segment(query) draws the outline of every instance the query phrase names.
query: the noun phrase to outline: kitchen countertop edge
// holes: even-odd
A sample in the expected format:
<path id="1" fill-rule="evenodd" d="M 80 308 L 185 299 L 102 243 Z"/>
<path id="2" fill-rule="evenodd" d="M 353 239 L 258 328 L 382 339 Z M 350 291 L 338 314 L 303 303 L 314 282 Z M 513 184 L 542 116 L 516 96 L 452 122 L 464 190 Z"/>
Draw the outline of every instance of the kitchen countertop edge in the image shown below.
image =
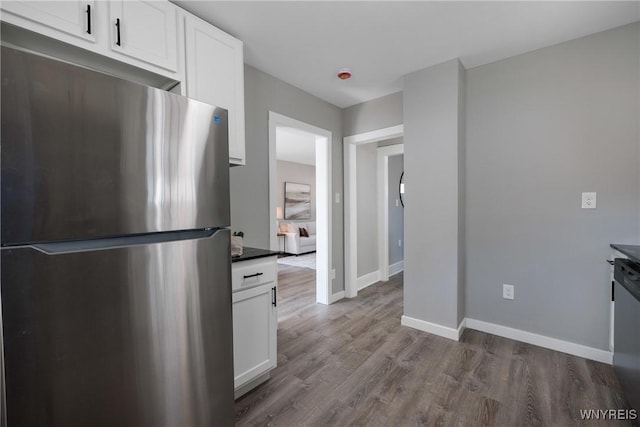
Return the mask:
<path id="1" fill-rule="evenodd" d="M 232 257 L 232 263 L 256 259 L 273 256 L 277 256 L 281 252 L 249 247 L 243 247 L 243 255 L 236 257 Z"/>
<path id="2" fill-rule="evenodd" d="M 620 244 L 610 243 L 610 247 L 622 253 L 627 256 L 633 261 L 640 262 L 640 245 L 636 245 Z"/>

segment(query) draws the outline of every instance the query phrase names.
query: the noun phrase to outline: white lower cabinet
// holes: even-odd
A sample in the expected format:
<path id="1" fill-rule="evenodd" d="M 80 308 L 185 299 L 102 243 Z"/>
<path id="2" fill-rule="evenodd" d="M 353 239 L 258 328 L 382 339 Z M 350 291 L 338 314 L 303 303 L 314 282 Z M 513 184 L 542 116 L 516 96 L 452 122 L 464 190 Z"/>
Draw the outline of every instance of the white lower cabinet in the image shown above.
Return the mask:
<path id="1" fill-rule="evenodd" d="M 234 384 L 237 398 L 262 382 L 269 378 L 269 372 L 276 367 L 277 359 L 277 279 L 265 283 L 260 281 L 261 276 L 269 276 L 268 272 L 247 278 L 256 280 L 257 284 L 247 288 L 240 287 L 234 284 L 233 303 L 233 332 L 234 354 Z M 234 273 L 240 272 L 244 273 L 240 278 L 265 271 L 271 271 L 275 262 L 275 257 L 269 257 L 264 261 L 256 260 L 248 261 L 256 273 L 246 274 L 244 262 L 238 262 L 233 264 Z M 236 280 L 237 274 L 232 274 Z"/>

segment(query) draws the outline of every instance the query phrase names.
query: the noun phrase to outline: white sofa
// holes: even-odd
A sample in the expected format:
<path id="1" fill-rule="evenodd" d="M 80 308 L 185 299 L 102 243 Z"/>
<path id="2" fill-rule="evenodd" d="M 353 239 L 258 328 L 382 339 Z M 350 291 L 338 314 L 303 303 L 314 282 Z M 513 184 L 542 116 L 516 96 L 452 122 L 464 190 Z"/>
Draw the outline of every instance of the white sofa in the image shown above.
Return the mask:
<path id="1" fill-rule="evenodd" d="M 280 225 L 281 229 L 285 234 L 285 246 L 283 249 L 288 253 L 297 255 L 316 251 L 316 221 L 309 221 L 307 222 L 285 222 Z M 300 236 L 299 228 L 305 228 L 310 236 L 308 237 Z"/>

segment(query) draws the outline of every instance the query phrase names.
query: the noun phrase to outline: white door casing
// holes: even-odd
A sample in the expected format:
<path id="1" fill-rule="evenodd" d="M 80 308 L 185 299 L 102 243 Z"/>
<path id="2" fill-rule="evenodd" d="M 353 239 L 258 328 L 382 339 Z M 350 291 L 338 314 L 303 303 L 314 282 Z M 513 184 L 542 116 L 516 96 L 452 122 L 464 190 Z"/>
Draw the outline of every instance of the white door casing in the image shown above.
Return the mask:
<path id="1" fill-rule="evenodd" d="M 378 231 L 379 237 L 378 242 L 379 246 L 378 255 L 378 260 L 380 276 L 379 280 L 385 281 L 389 280 L 389 217 L 388 213 L 389 193 L 388 178 L 389 180 L 389 171 L 388 169 L 389 157 L 404 154 L 404 143 L 378 148 L 377 153 L 377 159 L 378 165 L 377 169 L 378 185 Z"/>
<path id="2" fill-rule="evenodd" d="M 316 220 L 317 227 L 316 254 L 316 302 L 323 304 L 329 304 L 338 299 L 332 293 L 332 250 L 331 246 L 332 226 L 332 182 L 331 178 L 332 168 L 331 155 L 332 135 L 330 131 L 269 111 L 269 210 L 270 246 L 271 250 L 278 250 L 277 231 L 276 226 L 277 186 L 276 131 L 277 127 L 291 127 L 315 135 L 316 143 Z"/>
<path id="3" fill-rule="evenodd" d="M 345 277 L 345 297 L 352 298 L 357 296 L 358 287 L 357 280 L 357 195 L 356 172 L 357 168 L 356 159 L 356 149 L 358 145 L 367 144 L 403 136 L 404 132 L 404 125 L 398 125 L 390 127 L 353 135 L 343 138 L 344 160 L 344 172 L 345 194 L 344 198 L 345 218 L 345 250 L 344 255 Z"/>

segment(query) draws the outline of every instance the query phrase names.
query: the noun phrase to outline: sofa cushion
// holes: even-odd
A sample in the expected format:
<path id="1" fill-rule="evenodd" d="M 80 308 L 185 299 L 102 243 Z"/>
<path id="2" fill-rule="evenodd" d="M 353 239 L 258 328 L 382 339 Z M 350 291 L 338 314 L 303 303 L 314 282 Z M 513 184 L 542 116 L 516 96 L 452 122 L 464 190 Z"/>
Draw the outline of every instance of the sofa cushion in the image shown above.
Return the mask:
<path id="1" fill-rule="evenodd" d="M 309 237 L 309 233 L 308 233 L 306 228 L 303 227 L 299 227 L 299 235 L 302 237 Z"/>
<path id="2" fill-rule="evenodd" d="M 307 223 L 307 227 L 306 228 L 309 234 L 309 235 L 313 235 L 317 234 L 316 231 L 316 223 L 315 221 L 311 221 Z"/>
<path id="3" fill-rule="evenodd" d="M 300 237 L 300 246 L 307 246 L 314 245 L 315 247 L 316 241 L 316 235 L 311 235 L 308 237 Z"/>

